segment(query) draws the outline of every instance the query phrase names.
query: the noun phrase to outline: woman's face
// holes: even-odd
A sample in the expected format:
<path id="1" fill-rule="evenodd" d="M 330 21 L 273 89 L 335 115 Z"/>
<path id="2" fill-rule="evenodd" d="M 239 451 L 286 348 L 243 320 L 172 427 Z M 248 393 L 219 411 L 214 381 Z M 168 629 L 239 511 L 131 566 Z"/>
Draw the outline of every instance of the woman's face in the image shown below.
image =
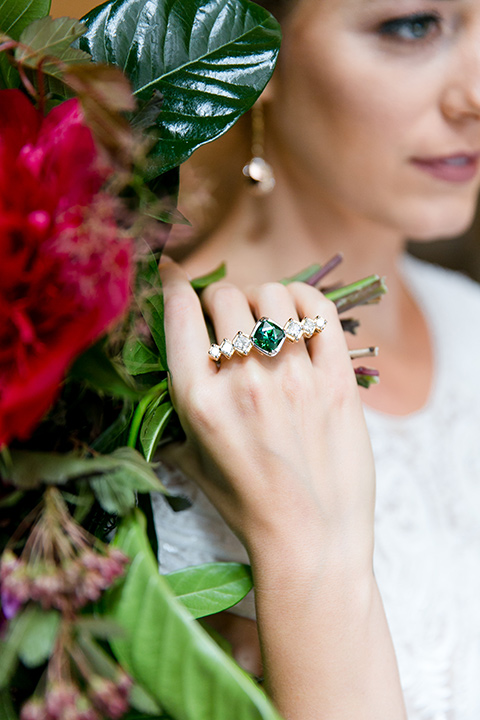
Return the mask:
<path id="1" fill-rule="evenodd" d="M 299 0 L 285 27 L 281 57 L 272 84 L 271 101 L 267 107 L 267 145 L 302 182 L 309 182 L 331 206 L 367 218 L 416 239 L 446 236 L 462 232 L 472 220 L 480 180 L 480 0 Z"/>

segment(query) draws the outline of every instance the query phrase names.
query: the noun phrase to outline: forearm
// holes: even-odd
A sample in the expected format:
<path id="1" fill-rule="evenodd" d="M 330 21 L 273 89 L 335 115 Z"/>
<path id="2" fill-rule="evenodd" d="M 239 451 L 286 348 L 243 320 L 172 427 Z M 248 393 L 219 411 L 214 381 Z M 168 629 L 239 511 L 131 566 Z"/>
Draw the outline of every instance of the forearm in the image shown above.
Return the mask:
<path id="1" fill-rule="evenodd" d="M 277 562 L 269 562 L 267 558 L 253 563 L 256 584 L 257 618 L 263 658 L 266 688 L 283 716 L 289 720 L 402 720 L 406 717 L 395 656 L 378 588 L 371 572 L 353 573 L 341 563 L 326 559 L 315 566 L 292 557 L 288 551 L 279 553 Z"/>

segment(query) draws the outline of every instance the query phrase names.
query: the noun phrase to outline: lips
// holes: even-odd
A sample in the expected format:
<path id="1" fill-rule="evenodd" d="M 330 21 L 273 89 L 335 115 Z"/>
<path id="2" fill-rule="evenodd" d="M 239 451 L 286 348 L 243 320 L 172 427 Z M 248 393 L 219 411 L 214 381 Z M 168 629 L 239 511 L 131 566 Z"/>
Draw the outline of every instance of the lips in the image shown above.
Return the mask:
<path id="1" fill-rule="evenodd" d="M 480 153 L 459 153 L 453 155 L 435 158 L 413 158 L 411 162 L 419 169 L 440 180 L 456 183 L 463 183 L 471 181 L 477 176 L 480 162 Z"/>

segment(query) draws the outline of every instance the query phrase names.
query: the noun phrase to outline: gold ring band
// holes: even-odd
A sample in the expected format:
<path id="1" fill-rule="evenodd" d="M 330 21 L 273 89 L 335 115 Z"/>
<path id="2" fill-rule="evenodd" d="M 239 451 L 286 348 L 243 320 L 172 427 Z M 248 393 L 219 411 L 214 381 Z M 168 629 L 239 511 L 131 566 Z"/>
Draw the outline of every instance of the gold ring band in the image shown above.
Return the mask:
<path id="1" fill-rule="evenodd" d="M 319 315 L 313 319 L 306 317 L 301 321 L 290 318 L 282 327 L 269 318 L 263 317 L 258 320 L 249 336 L 239 331 L 232 340 L 224 339 L 220 345 L 213 343 L 208 350 L 208 355 L 213 361 L 218 362 L 223 358 L 230 359 L 235 353 L 245 357 L 254 349 L 260 353 L 269 357 L 273 357 L 279 353 L 285 341 L 297 342 L 304 338 L 308 339 L 324 330 L 327 324 L 327 320 Z"/>

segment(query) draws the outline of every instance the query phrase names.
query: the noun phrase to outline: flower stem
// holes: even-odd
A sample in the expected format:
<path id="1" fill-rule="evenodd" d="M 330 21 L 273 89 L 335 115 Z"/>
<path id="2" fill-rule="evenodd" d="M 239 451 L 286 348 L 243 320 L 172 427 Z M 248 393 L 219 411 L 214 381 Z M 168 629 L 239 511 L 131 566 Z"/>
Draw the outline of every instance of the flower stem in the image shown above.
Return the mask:
<path id="1" fill-rule="evenodd" d="M 381 295 L 385 294 L 387 290 L 384 279 L 375 274 L 349 285 L 335 289 L 325 293 L 326 297 L 334 302 L 339 313 L 349 310 L 359 305 L 363 305 L 378 301 Z"/>
<path id="2" fill-rule="evenodd" d="M 131 424 L 127 444 L 128 447 L 136 448 L 138 437 L 143 418 L 148 407 L 153 400 L 167 391 L 168 383 L 167 378 L 160 383 L 151 388 L 142 399 L 139 403 L 134 413 Z"/>

